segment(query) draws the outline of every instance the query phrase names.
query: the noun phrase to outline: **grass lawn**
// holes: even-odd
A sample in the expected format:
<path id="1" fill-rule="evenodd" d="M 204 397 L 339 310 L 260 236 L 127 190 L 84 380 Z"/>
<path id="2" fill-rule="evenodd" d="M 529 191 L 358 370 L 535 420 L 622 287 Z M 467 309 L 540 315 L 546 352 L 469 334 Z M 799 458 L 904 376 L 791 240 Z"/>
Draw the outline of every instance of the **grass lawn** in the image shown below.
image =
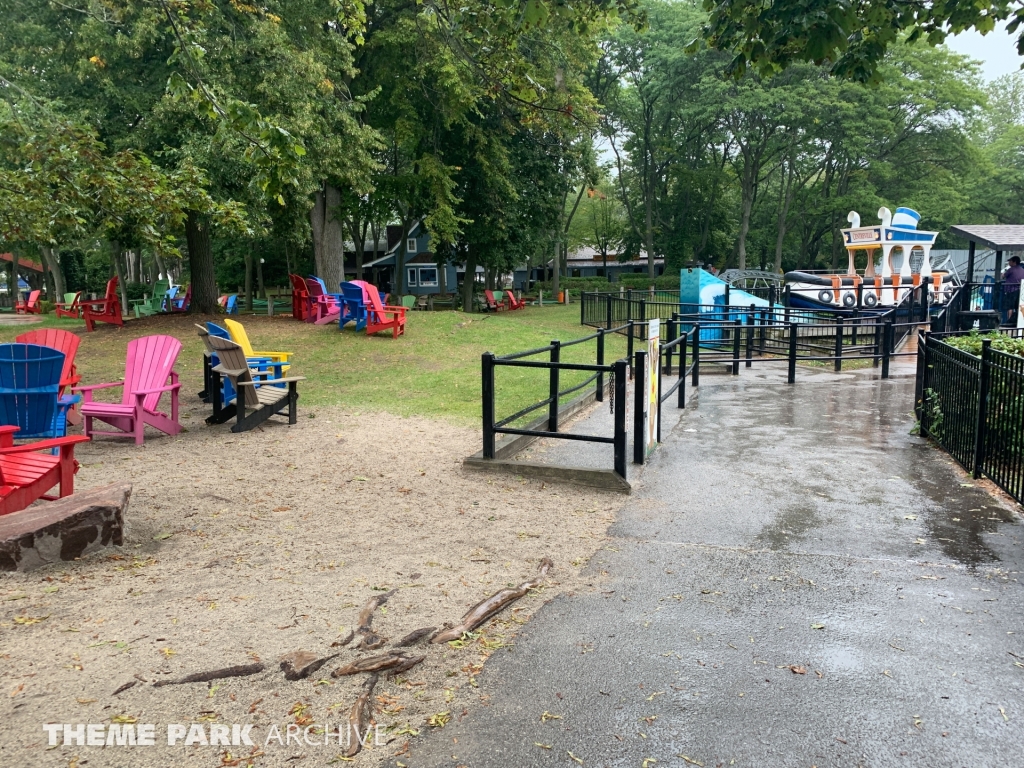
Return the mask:
<path id="1" fill-rule="evenodd" d="M 592 330 L 579 324 L 579 304 L 566 306 L 528 307 L 519 311 L 490 314 L 465 314 L 461 312 L 409 312 L 405 335 L 396 340 L 384 332 L 373 337 L 351 330 L 339 331 L 336 324 L 320 327 L 293 320 L 290 316 L 272 317 L 248 315 L 240 316 L 255 350 L 294 352 L 292 374 L 308 377 L 300 386 L 300 415 L 312 405 L 332 405 L 446 419 L 459 424 L 478 424 L 480 416 L 480 355 L 487 350 L 500 355 L 546 345 L 553 339 L 567 341 L 589 335 Z M 39 324 L 20 326 L 0 325 L 0 342 L 11 342 L 21 333 L 39 327 L 58 327 L 78 333 L 83 338 L 76 361 L 84 383 L 116 381 L 123 377 L 126 342 L 142 335 L 170 334 L 185 344 L 177 366 L 183 385 L 183 396 L 192 399 L 201 388 L 203 347 L 193 324 L 219 317 L 170 315 L 128 320 L 123 329 L 101 324 L 94 333 L 85 333 L 82 321 L 55 318 L 51 313 Z M 547 370 L 503 368 L 496 373 L 498 419 L 548 396 Z M 560 359 L 569 362 L 595 362 L 595 341 L 565 349 Z M 606 363 L 625 355 L 625 339 L 613 334 L 606 346 Z M 587 374 L 565 372 L 559 385 L 562 390 L 584 379 Z"/>

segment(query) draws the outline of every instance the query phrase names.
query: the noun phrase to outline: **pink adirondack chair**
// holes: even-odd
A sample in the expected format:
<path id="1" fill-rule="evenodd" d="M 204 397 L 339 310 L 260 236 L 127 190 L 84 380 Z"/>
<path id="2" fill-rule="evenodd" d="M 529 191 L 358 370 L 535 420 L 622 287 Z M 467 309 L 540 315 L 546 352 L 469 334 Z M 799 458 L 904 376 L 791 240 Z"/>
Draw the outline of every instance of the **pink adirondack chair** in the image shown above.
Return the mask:
<path id="1" fill-rule="evenodd" d="M 133 435 L 138 446 L 144 443 L 144 426 L 148 424 L 170 435 L 177 435 L 182 428 L 178 421 L 178 400 L 180 385 L 177 372 L 172 369 L 183 346 L 177 338 L 164 335 L 154 335 L 136 339 L 128 343 L 125 376 L 124 381 L 79 387 L 72 389 L 83 393 L 82 415 L 84 419 L 84 431 L 87 436 L 100 435 L 122 436 Z M 123 386 L 121 404 L 92 401 L 93 390 Z M 164 392 L 170 392 L 171 412 L 169 417 L 156 409 Z M 111 424 L 118 432 L 98 431 L 93 429 L 93 418 Z"/>

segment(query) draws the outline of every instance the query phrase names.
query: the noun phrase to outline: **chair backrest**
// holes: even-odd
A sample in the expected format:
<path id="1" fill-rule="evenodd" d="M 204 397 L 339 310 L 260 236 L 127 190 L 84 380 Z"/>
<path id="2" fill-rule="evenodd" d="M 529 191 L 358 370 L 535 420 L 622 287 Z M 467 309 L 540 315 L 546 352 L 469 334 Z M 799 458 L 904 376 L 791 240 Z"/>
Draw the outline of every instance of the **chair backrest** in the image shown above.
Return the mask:
<path id="1" fill-rule="evenodd" d="M 238 322 L 230 319 L 225 319 L 225 324 L 233 341 L 240 346 L 243 352 L 245 357 L 253 357 L 255 354 L 244 327 Z"/>
<path id="2" fill-rule="evenodd" d="M 220 365 L 227 369 L 240 371 L 236 381 L 239 383 L 252 381 L 251 373 L 248 367 L 246 356 L 241 346 L 231 340 L 210 336 L 209 342 L 214 352 L 220 360 Z M 258 407 L 259 401 L 254 386 L 238 386 L 236 391 L 245 397 L 245 406 Z"/>
<path id="3" fill-rule="evenodd" d="M 73 293 L 65 293 L 63 297 L 63 303 L 70 308 L 77 305 L 81 294 L 80 290 L 79 292 Z"/>
<path id="4" fill-rule="evenodd" d="M 401 301 L 402 305 L 408 309 L 412 309 L 416 305 L 417 297 L 413 295 L 404 295 Z"/>
<path id="5" fill-rule="evenodd" d="M 74 374 L 75 366 L 75 358 L 80 342 L 79 336 L 66 330 L 52 328 L 48 329 L 37 329 L 16 336 L 16 342 L 23 344 L 31 344 L 44 346 L 57 350 L 65 356 L 64 366 L 61 374 L 61 383 L 69 381 Z"/>
<path id="6" fill-rule="evenodd" d="M 178 292 L 180 286 L 176 286 L 170 285 L 165 294 L 165 299 L 171 299 L 175 298 Z"/>
<path id="7" fill-rule="evenodd" d="M 22 435 L 36 435 L 52 432 L 62 371 L 65 363 L 65 354 L 48 346 L 32 344 L 0 344 L 0 424 L 18 426 Z"/>
<path id="8" fill-rule="evenodd" d="M 506 290 L 505 292 L 508 298 L 510 307 L 519 306 L 522 302 L 521 300 L 517 300 L 511 290 Z"/>
<path id="9" fill-rule="evenodd" d="M 207 351 L 210 355 L 214 355 L 214 350 L 209 340 L 210 334 L 206 327 L 196 323 L 197 332 Z"/>
<path id="10" fill-rule="evenodd" d="M 227 297 L 225 308 L 226 313 L 233 314 L 237 312 L 237 308 L 238 294 L 232 294 Z"/>
<path id="11" fill-rule="evenodd" d="M 41 294 L 41 290 L 34 290 L 30 292 L 27 302 L 27 307 L 35 307 L 38 301 Z"/>
<path id="12" fill-rule="evenodd" d="M 116 275 L 108 279 L 105 292 L 105 300 L 110 300 L 118 298 L 117 294 L 118 278 Z"/>
<path id="13" fill-rule="evenodd" d="M 206 330 L 210 336 L 219 338 L 230 339 L 231 335 L 228 330 L 210 321 L 206 321 Z"/>
<path id="14" fill-rule="evenodd" d="M 306 292 L 308 291 L 306 280 L 299 275 L 293 274 L 289 275 L 293 290 L 301 292 Z"/>
<path id="15" fill-rule="evenodd" d="M 497 303 L 493 294 L 492 290 L 485 290 L 484 293 L 486 300 L 488 306 L 492 308 L 496 307 Z"/>
<path id="16" fill-rule="evenodd" d="M 364 283 L 364 296 L 366 300 L 368 309 L 378 316 L 378 321 L 383 321 L 383 305 L 377 288 L 371 284 Z"/>
<path id="17" fill-rule="evenodd" d="M 158 302 L 162 301 L 170 287 L 169 280 L 163 279 L 154 283 L 152 293 L 151 301 Z"/>
<path id="18" fill-rule="evenodd" d="M 307 291 L 310 297 L 320 297 L 327 294 L 326 287 L 324 283 L 321 279 L 314 276 L 311 276 L 305 280 Z"/>
<path id="19" fill-rule="evenodd" d="M 181 341 L 173 337 L 164 335 L 152 335 L 138 338 L 129 342 L 127 349 L 124 391 L 122 405 L 135 405 L 135 392 L 165 386 L 182 347 Z M 146 396 L 142 405 L 146 410 L 155 411 L 162 393 L 156 392 Z"/>

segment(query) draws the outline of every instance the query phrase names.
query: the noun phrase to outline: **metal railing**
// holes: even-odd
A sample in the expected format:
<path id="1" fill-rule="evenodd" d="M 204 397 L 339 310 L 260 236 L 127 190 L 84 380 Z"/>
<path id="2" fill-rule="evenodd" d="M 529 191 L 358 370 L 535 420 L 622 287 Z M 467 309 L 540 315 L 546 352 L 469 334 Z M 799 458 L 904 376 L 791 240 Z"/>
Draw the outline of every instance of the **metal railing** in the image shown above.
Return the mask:
<path id="1" fill-rule="evenodd" d="M 626 404 L 627 361 L 622 359 L 607 365 L 604 361 L 606 329 L 600 329 L 594 334 L 568 342 L 554 340 L 547 346 L 502 356 L 487 352 L 481 356 L 483 444 L 482 454 L 485 459 L 495 459 L 496 436 L 500 434 L 553 438 L 588 442 L 612 444 L 614 452 L 614 471 L 626 480 L 626 458 L 627 442 L 625 418 Z M 559 432 L 560 406 L 561 399 L 593 385 L 595 401 L 604 401 L 605 374 L 610 374 L 613 403 L 614 424 L 612 437 Z M 502 367 L 543 369 L 548 371 L 548 396 L 502 419 L 496 419 L 495 384 L 495 370 Z M 595 364 L 561 362 L 561 350 L 595 340 L 597 344 Z M 514 427 L 509 425 L 545 407 L 549 410 L 544 421 L 546 428 Z M 579 383 L 563 389 L 561 383 L 561 371 L 576 371 L 591 372 L 590 376 Z M 528 360 L 524 358 L 547 354 L 548 360 Z"/>
<path id="2" fill-rule="evenodd" d="M 922 333 L 919 340 L 915 408 L 922 436 L 930 437 L 976 478 L 986 476 L 1019 502 L 1024 501 L 1024 358 L 993 349 L 991 339 L 983 339 L 980 356 L 956 348 L 944 340 L 964 333 Z M 1020 329 L 1004 329 L 998 333 L 1019 337 L 1023 334 Z"/>

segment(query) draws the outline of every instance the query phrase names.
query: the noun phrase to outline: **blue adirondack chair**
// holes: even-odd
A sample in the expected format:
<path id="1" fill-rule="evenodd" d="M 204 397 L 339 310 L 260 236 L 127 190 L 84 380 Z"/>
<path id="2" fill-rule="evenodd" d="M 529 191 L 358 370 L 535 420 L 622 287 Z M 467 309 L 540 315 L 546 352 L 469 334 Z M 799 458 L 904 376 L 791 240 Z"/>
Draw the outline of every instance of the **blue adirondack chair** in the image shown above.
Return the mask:
<path id="1" fill-rule="evenodd" d="M 63 353 L 50 347 L 31 344 L 0 344 L 0 426 L 18 426 L 17 438 L 43 439 L 65 437 L 67 428 L 67 414 L 71 407 L 81 401 L 81 395 L 58 396 L 65 357 Z"/>
<path id="2" fill-rule="evenodd" d="M 232 294 L 227 297 L 225 308 L 226 314 L 233 315 L 238 315 L 238 294 Z"/>
<path id="3" fill-rule="evenodd" d="M 173 301 L 177 295 L 180 286 L 172 286 L 166 291 L 162 305 L 162 311 L 167 312 L 171 311 L 173 305 Z"/>
<path id="4" fill-rule="evenodd" d="M 342 296 L 342 310 L 339 320 L 339 329 L 343 329 L 347 323 L 354 322 L 356 331 L 364 330 L 367 322 L 367 310 L 362 283 L 361 281 L 341 282 Z"/>

